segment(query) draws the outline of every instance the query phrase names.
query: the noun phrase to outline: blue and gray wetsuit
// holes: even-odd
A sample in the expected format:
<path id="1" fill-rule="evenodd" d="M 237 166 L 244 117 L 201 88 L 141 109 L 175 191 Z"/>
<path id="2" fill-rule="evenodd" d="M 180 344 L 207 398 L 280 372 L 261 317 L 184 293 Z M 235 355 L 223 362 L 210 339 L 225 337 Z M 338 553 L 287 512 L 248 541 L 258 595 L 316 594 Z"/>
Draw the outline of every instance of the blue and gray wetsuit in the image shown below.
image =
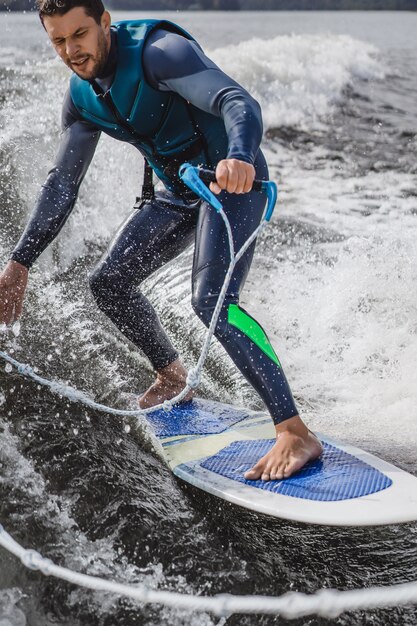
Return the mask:
<path id="1" fill-rule="evenodd" d="M 159 268 L 182 252 L 190 243 L 195 242 L 192 278 L 192 307 L 205 325 L 209 325 L 230 259 L 224 223 L 212 208 L 186 191 L 176 174 L 180 163 L 185 160 L 214 168 L 222 158 L 234 158 L 254 164 L 257 178 L 268 179 L 267 165 L 259 146 L 262 135 L 262 123 L 259 105 L 244 89 L 224 73 L 206 56 L 194 40 L 174 25 L 164 22 L 144 23 L 147 28 L 141 52 L 141 88 L 146 97 L 139 108 L 136 121 L 131 109 L 132 133 L 120 126 L 105 106 L 97 112 L 90 109 L 119 81 L 118 68 L 126 58 L 124 44 L 130 32 L 131 23 L 122 22 L 112 28 L 110 53 L 102 75 L 90 84 L 74 76 L 76 83 L 66 95 L 63 110 L 63 131 L 58 153 L 27 226 L 11 257 L 29 268 L 58 233 L 73 209 L 80 185 L 92 159 L 101 131 L 134 145 L 144 154 L 166 187 L 141 204 L 124 223 L 90 278 L 90 285 L 98 305 L 126 337 L 144 352 L 156 370 L 162 369 L 178 358 L 178 354 L 163 329 L 152 305 L 139 289 L 140 283 Z M 239 369 L 265 402 L 276 424 L 298 413 L 284 373 L 263 329 L 239 304 L 239 295 L 251 265 L 255 243 L 237 263 L 224 303 L 215 334 Z M 231 224 L 235 247 L 239 249 L 260 222 L 265 204 L 264 194 L 253 192 L 241 195 L 222 192 L 220 198 Z M 146 137 L 142 120 L 152 126 L 153 113 L 159 105 L 169 112 Z M 175 142 L 175 137 L 187 123 L 181 119 L 191 120 L 192 130 L 184 131 L 180 148 Z M 113 90 L 123 107 L 123 91 Z"/>

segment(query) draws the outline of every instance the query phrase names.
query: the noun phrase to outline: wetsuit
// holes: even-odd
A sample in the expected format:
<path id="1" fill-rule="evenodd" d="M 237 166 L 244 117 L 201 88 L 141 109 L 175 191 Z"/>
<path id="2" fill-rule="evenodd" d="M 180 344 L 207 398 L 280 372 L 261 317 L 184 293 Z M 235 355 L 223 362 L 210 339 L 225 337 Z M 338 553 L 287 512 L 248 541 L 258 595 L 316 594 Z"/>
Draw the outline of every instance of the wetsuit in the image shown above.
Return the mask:
<path id="1" fill-rule="evenodd" d="M 141 204 L 124 223 L 90 278 L 91 289 L 99 307 L 130 340 L 145 353 L 157 371 L 178 359 L 178 354 L 164 331 L 152 306 L 139 289 L 140 283 L 157 269 L 180 253 L 194 240 L 195 246 L 192 276 L 192 307 L 204 324 L 209 324 L 230 259 L 227 238 L 223 222 L 212 208 L 184 188 L 176 176 L 177 162 L 174 167 L 163 173 L 165 188 Z M 267 165 L 259 146 L 262 135 L 261 113 L 256 101 L 206 57 L 197 43 L 161 26 L 148 34 L 144 44 L 142 62 L 147 84 L 159 93 L 176 94 L 197 109 L 212 117 L 218 135 L 225 134 L 227 150 L 216 158 L 234 158 L 254 164 L 257 178 L 268 179 Z M 93 156 L 100 134 L 99 128 L 81 114 L 68 91 L 63 108 L 63 133 L 56 161 L 46 180 L 28 224 L 11 257 L 29 268 L 60 230 L 73 208 L 79 188 Z M 215 334 L 239 369 L 265 402 L 276 424 L 297 414 L 297 409 L 281 366 L 262 328 L 239 305 L 239 296 L 251 264 L 255 245 L 254 243 L 237 264 L 226 296 Z M 222 191 L 220 198 L 231 224 L 235 247 L 239 249 L 261 220 L 265 203 L 264 194 L 254 192 L 238 195 Z M 118 66 L 118 30 L 112 26 L 111 46 L 106 66 L 93 87 L 105 93 L 112 83 Z M 145 152 L 142 145 L 126 132 L 124 139 Z M 204 165 L 215 166 L 208 156 L 196 155 Z"/>

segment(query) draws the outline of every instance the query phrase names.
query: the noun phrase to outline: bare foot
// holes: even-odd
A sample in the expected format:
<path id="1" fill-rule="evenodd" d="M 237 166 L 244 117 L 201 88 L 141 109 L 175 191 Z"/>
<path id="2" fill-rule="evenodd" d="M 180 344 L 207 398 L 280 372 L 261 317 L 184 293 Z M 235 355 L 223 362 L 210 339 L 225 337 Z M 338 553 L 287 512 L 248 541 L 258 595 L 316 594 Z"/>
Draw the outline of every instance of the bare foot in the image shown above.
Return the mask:
<path id="1" fill-rule="evenodd" d="M 257 462 L 255 466 L 245 473 L 245 479 L 254 480 L 260 479 L 265 481 L 272 480 L 278 480 L 289 477 L 300 469 L 308 462 L 314 460 L 319 457 L 323 450 L 322 444 L 319 440 L 305 425 L 299 416 L 295 416 L 287 420 L 276 426 L 277 440 L 271 450 Z"/>
<path id="2" fill-rule="evenodd" d="M 186 386 L 187 372 L 179 359 L 178 359 L 166 367 L 157 371 L 157 379 L 139 399 L 139 408 L 144 409 L 163 403 L 166 400 L 170 400 L 179 394 Z M 185 402 L 191 400 L 195 393 L 191 389 L 181 402 Z"/>

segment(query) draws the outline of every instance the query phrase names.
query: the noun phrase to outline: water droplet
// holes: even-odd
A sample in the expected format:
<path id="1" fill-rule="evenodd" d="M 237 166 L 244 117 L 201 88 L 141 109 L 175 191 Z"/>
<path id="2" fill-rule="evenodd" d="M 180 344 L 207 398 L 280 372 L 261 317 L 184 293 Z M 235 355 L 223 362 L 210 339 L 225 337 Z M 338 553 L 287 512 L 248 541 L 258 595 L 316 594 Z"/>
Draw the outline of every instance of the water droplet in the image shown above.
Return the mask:
<path id="1" fill-rule="evenodd" d="M 8 373 L 12 372 L 13 368 L 11 364 L 10 363 L 6 363 L 5 367 L 5 371 Z"/>
<path id="2" fill-rule="evenodd" d="M 127 423 L 124 427 L 124 431 L 127 433 L 129 433 L 131 430 L 130 424 L 129 426 Z"/>

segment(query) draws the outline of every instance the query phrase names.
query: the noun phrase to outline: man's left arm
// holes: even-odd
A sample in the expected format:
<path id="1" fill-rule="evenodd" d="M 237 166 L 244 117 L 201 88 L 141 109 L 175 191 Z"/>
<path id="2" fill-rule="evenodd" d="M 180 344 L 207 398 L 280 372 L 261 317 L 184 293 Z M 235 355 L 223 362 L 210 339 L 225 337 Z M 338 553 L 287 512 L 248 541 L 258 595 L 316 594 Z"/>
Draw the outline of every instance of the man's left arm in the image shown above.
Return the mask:
<path id="1" fill-rule="evenodd" d="M 241 86 L 219 69 L 203 52 L 196 42 L 191 41 L 180 35 L 162 30 L 151 35 L 146 44 L 144 52 L 144 65 L 147 78 L 151 85 L 160 90 L 176 92 L 195 106 L 207 112 L 223 118 L 228 138 L 228 151 L 226 159 L 219 162 L 216 169 L 217 184 L 211 183 L 211 190 L 218 193 L 223 189 L 233 193 L 243 193 L 251 189 L 255 175 L 254 162 L 262 137 L 263 131 L 261 109 L 256 100 Z"/>

